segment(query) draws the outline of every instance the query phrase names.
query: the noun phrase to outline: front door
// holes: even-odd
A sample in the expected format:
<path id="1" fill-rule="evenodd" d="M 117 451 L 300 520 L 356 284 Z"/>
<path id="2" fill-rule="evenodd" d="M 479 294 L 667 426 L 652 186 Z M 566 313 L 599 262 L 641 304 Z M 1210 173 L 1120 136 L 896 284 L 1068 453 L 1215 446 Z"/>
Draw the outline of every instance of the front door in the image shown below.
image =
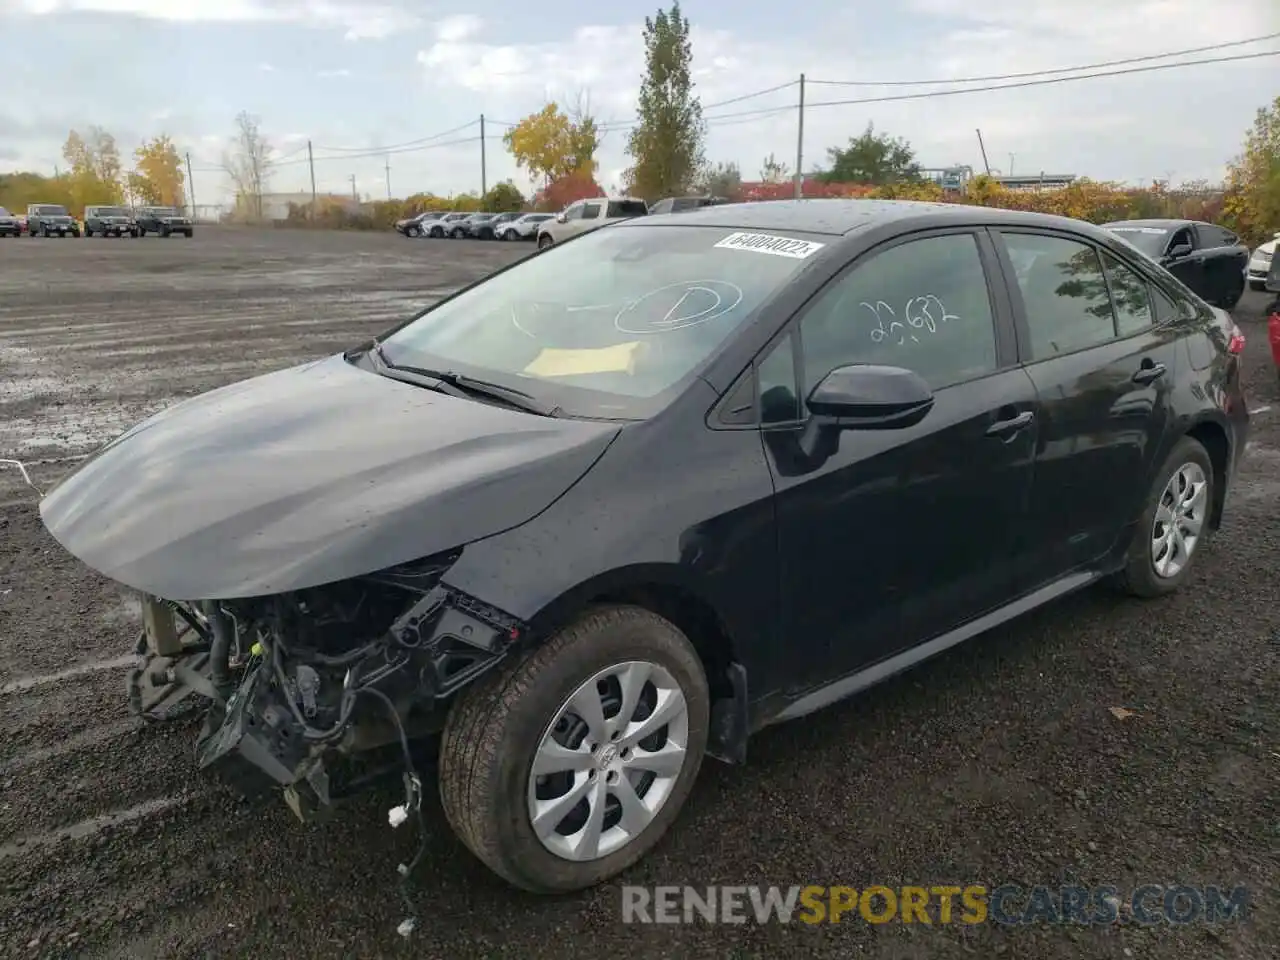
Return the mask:
<path id="1" fill-rule="evenodd" d="M 1180 357 L 1173 323 L 1157 323 L 1147 281 L 1111 254 L 1080 238 L 1006 230 L 999 235 L 1016 278 L 1014 296 L 1022 353 L 1039 398 L 1035 480 L 1025 532 L 1030 553 L 1019 567 L 1019 588 L 1029 590 L 1100 559 L 1114 547 L 1128 524 L 1139 516 L 1156 465 L 1157 445 L 1171 417 L 1171 396 Z"/>
<path id="2" fill-rule="evenodd" d="M 1169 241 L 1162 264 L 1171 273 L 1190 289 L 1203 298 L 1212 299 L 1212 291 L 1207 289 L 1207 283 L 1205 261 L 1203 254 L 1197 247 L 1195 235 L 1191 227 L 1183 227 L 1176 231 Z M 1170 252 L 1181 245 L 1191 245 L 1192 251 L 1176 257 L 1169 256 Z"/>
<path id="3" fill-rule="evenodd" d="M 765 446 L 776 486 L 783 634 L 796 651 L 795 687 L 812 686 L 855 671 L 956 626 L 1007 600 L 1016 561 L 1013 550 L 1029 497 L 1035 433 L 1034 390 L 1025 372 L 1016 367 L 1011 338 L 1000 335 L 994 303 L 984 262 L 995 263 L 985 233 L 947 231 L 885 247 L 837 277 L 808 306 L 789 335 L 759 365 Z M 894 430 L 842 431 L 825 447 L 806 446 L 804 397 L 832 368 L 855 363 L 889 364 L 916 370 L 935 389 L 935 405 L 919 425 Z"/>

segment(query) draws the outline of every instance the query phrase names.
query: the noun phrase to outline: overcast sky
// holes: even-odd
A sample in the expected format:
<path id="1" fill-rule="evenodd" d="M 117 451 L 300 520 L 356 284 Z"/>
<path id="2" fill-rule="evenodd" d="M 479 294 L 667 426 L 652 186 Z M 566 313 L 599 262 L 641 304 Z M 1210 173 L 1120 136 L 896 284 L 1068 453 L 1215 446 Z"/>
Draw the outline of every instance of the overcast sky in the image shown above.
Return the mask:
<path id="1" fill-rule="evenodd" d="M 493 0 L 483 8 L 447 0 L 0 0 L 0 29 L 9 52 L 0 80 L 0 170 L 35 169 L 52 173 L 68 130 L 98 123 L 113 133 L 127 155 L 142 138 L 166 131 L 191 155 L 197 204 L 223 201 L 228 185 L 216 168 L 238 111 L 256 114 L 282 162 L 271 177 L 273 191 L 309 190 L 305 142 L 315 143 L 317 188 L 350 193 L 352 174 L 361 195 L 386 197 L 385 158 L 357 156 L 360 150 L 410 144 L 389 156 L 392 193 L 478 191 L 481 182 L 480 147 L 476 125 L 438 139 L 426 150 L 412 143 L 487 117 L 487 183 L 510 177 L 527 190 L 499 138 L 505 127 L 553 98 L 587 91 L 599 120 L 613 124 L 600 151 L 602 185 L 612 190 L 626 164 L 625 141 L 643 68 L 643 20 L 659 3 Z M 705 106 L 794 80 L 803 71 L 811 81 L 908 81 L 1021 73 L 1148 55 L 1280 32 L 1278 0 L 982 0 L 818 0 L 754 5 L 717 0 L 688 0 L 697 87 Z M 916 101 L 820 106 L 823 101 L 885 96 L 931 89 L 808 84 L 804 145 L 807 167 L 873 121 L 878 129 L 909 139 L 925 166 L 983 165 L 974 128 L 982 128 L 991 167 L 1015 173 L 1073 173 L 1104 180 L 1219 179 L 1260 107 L 1280 93 L 1280 57 Z M 770 115 L 728 116 L 709 125 L 707 158 L 738 163 L 746 179 L 757 179 L 762 158 L 771 152 L 795 167 L 797 114 L 794 108 Z M 706 111 L 709 117 L 795 105 L 794 87 Z M 1280 40 L 1196 55 L 1210 57 L 1280 48 Z"/>

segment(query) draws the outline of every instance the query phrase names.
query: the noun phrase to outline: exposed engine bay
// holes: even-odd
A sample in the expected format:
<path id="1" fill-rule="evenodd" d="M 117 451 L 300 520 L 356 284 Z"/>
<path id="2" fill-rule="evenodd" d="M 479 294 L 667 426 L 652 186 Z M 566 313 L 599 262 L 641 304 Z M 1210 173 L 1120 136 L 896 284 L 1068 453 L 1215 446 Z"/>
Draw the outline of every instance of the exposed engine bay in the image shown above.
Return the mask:
<path id="1" fill-rule="evenodd" d="M 346 581 L 275 596 L 245 600 L 184 603 L 145 598 L 144 627 L 138 650 L 145 662 L 129 678 L 132 710 L 150 720 L 163 720 L 194 695 L 208 702 L 207 720 L 197 746 L 198 763 L 247 796 L 282 787 L 290 807 L 304 821 L 327 809 L 334 799 L 389 771 L 377 768 L 361 777 L 343 777 L 352 760 L 389 747 L 396 752 L 390 765 L 415 780 L 410 744 L 442 729 L 446 702 L 456 691 L 500 661 L 511 646 L 525 637 L 522 623 L 440 584 L 441 576 L 457 558 L 457 553 L 437 556 Z M 340 771 L 341 789 L 335 792 L 334 771 Z"/>

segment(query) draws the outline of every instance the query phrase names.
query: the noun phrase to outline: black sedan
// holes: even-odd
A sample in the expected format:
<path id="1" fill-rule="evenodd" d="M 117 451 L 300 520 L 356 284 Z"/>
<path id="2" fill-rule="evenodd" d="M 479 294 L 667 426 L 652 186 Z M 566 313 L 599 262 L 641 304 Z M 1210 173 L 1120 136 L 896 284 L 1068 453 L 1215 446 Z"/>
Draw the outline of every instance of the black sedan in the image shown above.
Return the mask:
<path id="1" fill-rule="evenodd" d="M 1163 266 L 1206 301 L 1227 310 L 1233 309 L 1244 292 L 1250 251 L 1233 232 L 1214 224 L 1185 220 L 1146 219 L 1121 221 L 1104 224 L 1105 228 L 1115 233 Z"/>
<path id="2" fill-rule="evenodd" d="M 744 763 L 751 733 L 808 714 L 1054 599 L 1103 580 L 1144 598 L 1185 587 L 1221 517 L 1246 440 L 1248 415 L 1233 350 L 1212 307 L 1112 232 L 1074 220 L 976 207 L 876 201 L 808 200 L 721 206 L 617 222 L 517 262 L 348 352 L 225 387 L 165 409 L 101 449 L 42 499 L 42 521 L 70 554 L 150 599 L 133 697 L 137 711 L 194 689 L 211 700 L 197 761 L 248 791 L 280 786 L 300 817 L 325 807 L 356 753 L 368 764 L 389 744 L 407 796 L 389 815 L 393 826 L 420 812 L 422 783 L 411 743 L 435 740 L 443 812 L 464 843 L 499 876 L 529 891 L 567 891 L 605 881 L 645 854 L 677 818 L 705 757 Z"/>

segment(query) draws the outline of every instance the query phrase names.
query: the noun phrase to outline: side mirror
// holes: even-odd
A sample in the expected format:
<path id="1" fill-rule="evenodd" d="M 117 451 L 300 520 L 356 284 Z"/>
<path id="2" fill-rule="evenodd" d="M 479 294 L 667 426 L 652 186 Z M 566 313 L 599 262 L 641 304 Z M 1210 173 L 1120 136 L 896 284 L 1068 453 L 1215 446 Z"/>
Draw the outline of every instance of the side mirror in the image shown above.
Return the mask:
<path id="1" fill-rule="evenodd" d="M 1183 258 L 1191 254 L 1194 250 L 1192 243 L 1183 242 L 1173 246 L 1167 251 L 1166 259 L 1171 260 L 1175 260 Z"/>
<path id="2" fill-rule="evenodd" d="M 567 217 L 565 213 L 561 212 L 554 217 L 557 222 L 562 224 L 567 223 Z"/>
<path id="3" fill-rule="evenodd" d="M 856 364 L 835 368 L 815 386 L 806 401 L 808 410 L 827 425 L 843 429 L 895 429 L 919 423 L 934 405 L 934 397 L 928 384 L 914 371 L 898 367 Z"/>

